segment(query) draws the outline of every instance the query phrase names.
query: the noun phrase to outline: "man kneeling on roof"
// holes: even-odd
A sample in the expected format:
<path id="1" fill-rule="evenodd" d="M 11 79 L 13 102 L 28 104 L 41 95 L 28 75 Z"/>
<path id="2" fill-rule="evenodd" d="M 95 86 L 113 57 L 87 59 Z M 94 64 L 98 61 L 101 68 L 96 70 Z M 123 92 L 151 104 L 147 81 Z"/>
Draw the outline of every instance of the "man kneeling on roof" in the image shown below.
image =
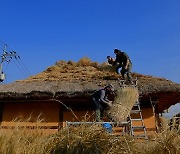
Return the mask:
<path id="1" fill-rule="evenodd" d="M 113 93 L 114 91 L 114 86 L 111 84 L 108 85 L 102 89 L 99 90 L 95 92 L 92 96 L 92 102 L 94 106 L 95 109 L 96 119 L 97 122 L 101 122 L 104 114 L 104 112 L 107 108 L 112 106 L 112 101 L 108 100 L 108 95 Z"/>
<path id="2" fill-rule="evenodd" d="M 109 56 L 107 56 L 108 63 L 112 65 L 113 67 L 115 64 L 115 59 Z"/>

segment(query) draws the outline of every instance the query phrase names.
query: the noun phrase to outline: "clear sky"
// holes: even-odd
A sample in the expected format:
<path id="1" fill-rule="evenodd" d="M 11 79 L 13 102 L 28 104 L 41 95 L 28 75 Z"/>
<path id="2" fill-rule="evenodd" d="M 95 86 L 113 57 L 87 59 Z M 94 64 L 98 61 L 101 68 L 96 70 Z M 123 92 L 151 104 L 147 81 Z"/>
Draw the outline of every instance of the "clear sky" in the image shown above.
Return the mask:
<path id="1" fill-rule="evenodd" d="M 180 0 L 31 0 L 27 1 L 23 0 L 0 0 L 0 40 L 6 43 L 12 49 L 16 51 L 20 55 L 23 62 L 32 75 L 39 73 L 59 60 L 70 60 L 77 61 L 84 56 L 89 57 L 92 61 L 97 61 L 101 63 L 105 61 L 107 55 L 114 57 L 113 49 L 118 48 L 126 52 L 130 57 L 133 63 L 133 71 L 141 74 L 150 75 L 157 77 L 162 77 L 180 83 Z M 4 68 L 4 73 L 7 74 L 7 83 L 24 78 L 21 71 L 16 67 L 15 63 L 12 62 Z M 0 51 L 3 47 L 1 44 Z"/>

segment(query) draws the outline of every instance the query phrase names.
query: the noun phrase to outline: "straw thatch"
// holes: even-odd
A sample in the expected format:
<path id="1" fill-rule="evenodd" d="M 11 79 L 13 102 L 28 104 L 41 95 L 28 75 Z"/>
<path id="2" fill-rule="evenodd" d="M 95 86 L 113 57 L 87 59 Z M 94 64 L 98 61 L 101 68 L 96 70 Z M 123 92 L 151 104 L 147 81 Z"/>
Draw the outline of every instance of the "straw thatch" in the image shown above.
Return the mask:
<path id="1" fill-rule="evenodd" d="M 3 101 L 26 100 L 39 99 L 39 100 L 50 99 L 55 98 L 60 100 L 63 98 L 75 98 L 83 99 L 87 100 L 94 91 L 104 86 L 109 83 L 114 84 L 116 89 L 119 87 L 118 78 L 121 76 L 116 74 L 111 66 L 105 63 L 99 64 L 96 62 L 92 62 L 87 58 L 85 58 L 76 63 L 71 61 L 66 62 L 64 61 L 55 62 L 57 63 L 55 65 L 48 68 L 44 71 L 27 79 L 15 82 L 11 84 L 0 85 L 0 100 Z M 171 105 L 175 104 L 180 101 L 180 84 L 175 83 L 166 79 L 133 73 L 132 76 L 138 79 L 138 87 L 139 93 L 141 97 L 141 101 L 144 103 L 148 102 L 150 98 L 161 100 L 158 102 L 160 105 L 159 112 Z M 163 100 L 164 97 L 167 100 Z"/>
<path id="2" fill-rule="evenodd" d="M 124 88 L 118 88 L 112 107 L 107 111 L 108 117 L 112 117 L 110 118 L 114 121 L 120 121 L 118 122 L 125 121 L 126 121 L 127 118 L 130 113 L 130 112 L 132 108 L 135 103 L 136 102 L 137 102 L 139 96 L 138 91 L 138 89 L 133 87 L 126 87 Z"/>

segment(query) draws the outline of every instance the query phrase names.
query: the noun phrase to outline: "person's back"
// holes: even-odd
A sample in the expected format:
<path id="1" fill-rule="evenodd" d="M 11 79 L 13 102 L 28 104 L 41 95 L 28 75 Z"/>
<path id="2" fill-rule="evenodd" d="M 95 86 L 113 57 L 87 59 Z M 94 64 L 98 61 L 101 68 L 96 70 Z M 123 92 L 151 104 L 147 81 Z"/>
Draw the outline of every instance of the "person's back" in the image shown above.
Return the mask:
<path id="1" fill-rule="evenodd" d="M 97 100 L 100 99 L 100 98 L 103 92 L 105 95 L 105 90 L 104 89 L 100 89 L 100 90 L 94 92 L 92 96 L 93 97 Z"/>

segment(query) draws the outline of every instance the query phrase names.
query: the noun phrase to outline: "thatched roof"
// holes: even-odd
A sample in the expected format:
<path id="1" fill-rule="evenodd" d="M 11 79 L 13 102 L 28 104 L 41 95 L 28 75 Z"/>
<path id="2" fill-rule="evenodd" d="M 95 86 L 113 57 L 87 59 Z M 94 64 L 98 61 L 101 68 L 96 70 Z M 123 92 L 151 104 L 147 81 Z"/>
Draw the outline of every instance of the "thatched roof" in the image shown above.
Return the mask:
<path id="1" fill-rule="evenodd" d="M 4 85 L 0 85 L 0 99 L 4 101 L 7 100 L 32 99 L 47 99 L 56 98 L 60 99 L 63 97 L 69 98 L 80 97 L 78 98 L 88 97 L 96 90 L 104 86 L 108 83 L 111 83 L 118 87 L 118 78 L 121 76 L 116 74 L 115 73 L 111 66 L 105 63 L 101 64 L 101 65 L 95 62 L 91 62 L 88 58 L 82 58 L 79 62 L 75 63 L 71 61 L 68 62 L 62 61 L 57 62 L 55 65 L 50 67 L 43 72 L 29 78 L 21 81 L 17 81 L 11 84 Z M 139 91 L 142 101 L 147 100 L 151 97 L 152 99 L 157 98 L 162 101 L 158 103 L 163 107 L 160 110 L 170 106 L 171 104 L 175 104 L 180 101 L 180 84 L 174 83 L 170 81 L 163 78 L 159 78 L 150 76 L 133 73 L 133 77 L 137 77 L 138 81 L 138 87 Z"/>

